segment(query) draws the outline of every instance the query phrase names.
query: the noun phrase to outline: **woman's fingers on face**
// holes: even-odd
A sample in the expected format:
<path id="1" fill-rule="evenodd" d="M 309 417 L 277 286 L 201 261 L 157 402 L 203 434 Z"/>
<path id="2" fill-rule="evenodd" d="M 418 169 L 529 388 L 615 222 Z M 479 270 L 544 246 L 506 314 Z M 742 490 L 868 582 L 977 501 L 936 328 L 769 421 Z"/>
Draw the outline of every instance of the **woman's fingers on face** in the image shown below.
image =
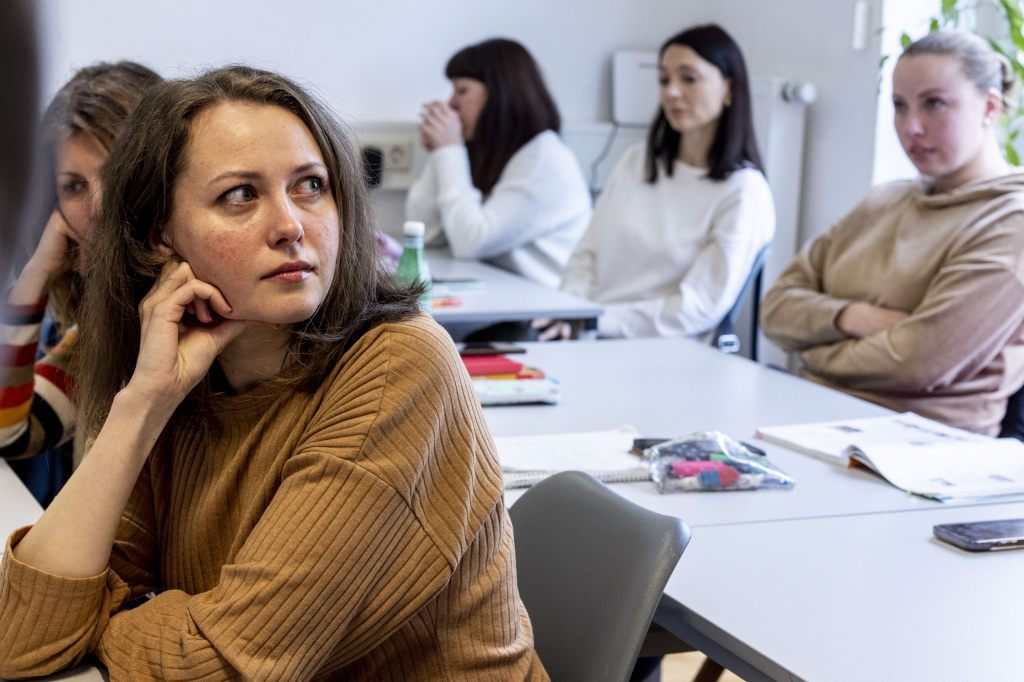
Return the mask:
<path id="1" fill-rule="evenodd" d="M 193 304 L 195 311 L 195 316 L 202 322 L 206 324 L 213 322 L 213 315 L 211 314 L 210 307 L 206 300 L 198 298 L 193 302 Z"/>
<path id="2" fill-rule="evenodd" d="M 214 321 L 214 312 L 223 317 L 227 317 L 232 313 L 232 309 L 218 288 L 208 283 L 197 279 L 192 279 L 188 284 L 194 296 L 194 302 L 197 312 L 197 317 L 204 322 L 209 323 Z"/>
<path id="3" fill-rule="evenodd" d="M 169 261 L 164 266 L 153 286 L 140 303 L 140 311 L 144 312 L 164 299 L 186 282 L 192 276 L 191 271 L 187 264 L 181 261 Z"/>
<path id="4" fill-rule="evenodd" d="M 194 310 L 197 318 L 204 323 L 213 322 L 213 317 L 210 313 L 211 308 L 220 312 L 224 310 L 230 313 L 230 308 L 219 291 L 213 286 L 192 277 L 180 285 L 168 294 L 157 299 L 152 304 L 152 312 L 159 313 L 159 317 L 178 323 L 187 311 Z"/>

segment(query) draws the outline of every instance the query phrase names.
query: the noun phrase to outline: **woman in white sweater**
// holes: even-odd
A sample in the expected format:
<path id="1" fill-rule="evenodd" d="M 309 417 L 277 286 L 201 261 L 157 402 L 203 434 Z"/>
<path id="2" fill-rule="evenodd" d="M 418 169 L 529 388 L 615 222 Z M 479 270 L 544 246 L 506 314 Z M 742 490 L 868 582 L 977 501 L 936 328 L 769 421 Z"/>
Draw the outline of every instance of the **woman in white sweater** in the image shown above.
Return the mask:
<path id="1" fill-rule="evenodd" d="M 741 52 L 730 36 L 715 25 L 693 27 L 669 39 L 659 51 L 660 107 L 646 143 L 628 150 L 613 172 L 597 204 L 591 225 L 566 268 L 562 288 L 602 304 L 604 311 L 597 324 L 600 337 L 699 336 L 715 327 L 735 302 L 760 250 L 771 241 L 774 231 L 774 207 L 754 137 L 747 72 Z M 572 329 L 563 321 L 537 320 L 542 339 L 569 338 Z"/>
<path id="2" fill-rule="evenodd" d="M 446 76 L 452 81 L 453 93 L 448 103 L 433 101 L 424 105 L 420 129 L 422 145 L 430 152 L 424 171 L 409 190 L 405 217 L 427 223 L 426 243 L 428 247 L 448 245 L 456 258 L 479 258 L 553 288 L 559 285 L 563 269 L 590 220 L 591 208 L 589 191 L 576 159 L 559 137 L 560 115 L 534 59 L 521 44 L 505 39 L 493 39 L 467 47 L 455 54 L 446 65 Z"/>

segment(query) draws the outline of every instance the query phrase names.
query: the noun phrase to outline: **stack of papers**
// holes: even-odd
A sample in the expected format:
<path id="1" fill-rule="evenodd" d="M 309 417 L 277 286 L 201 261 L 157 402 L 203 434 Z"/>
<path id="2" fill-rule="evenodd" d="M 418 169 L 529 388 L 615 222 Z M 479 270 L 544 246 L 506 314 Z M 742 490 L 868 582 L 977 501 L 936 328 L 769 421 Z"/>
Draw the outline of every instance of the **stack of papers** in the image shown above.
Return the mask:
<path id="1" fill-rule="evenodd" d="M 637 431 L 629 426 L 624 426 L 610 431 L 570 433 L 535 436 L 499 437 L 494 439 L 504 475 L 506 488 L 527 487 L 556 472 L 572 470 L 585 472 L 605 482 L 621 482 L 650 480 L 649 471 L 640 458 L 630 453 Z"/>

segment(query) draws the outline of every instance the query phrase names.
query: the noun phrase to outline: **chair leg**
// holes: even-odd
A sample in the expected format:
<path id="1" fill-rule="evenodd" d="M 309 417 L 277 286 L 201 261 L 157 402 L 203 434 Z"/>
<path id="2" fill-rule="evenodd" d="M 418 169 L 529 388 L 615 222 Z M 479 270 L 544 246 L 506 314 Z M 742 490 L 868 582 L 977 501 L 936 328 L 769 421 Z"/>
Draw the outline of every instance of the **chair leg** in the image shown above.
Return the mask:
<path id="1" fill-rule="evenodd" d="M 701 668 L 693 679 L 693 682 L 716 682 L 724 671 L 724 667 L 707 657 Z"/>

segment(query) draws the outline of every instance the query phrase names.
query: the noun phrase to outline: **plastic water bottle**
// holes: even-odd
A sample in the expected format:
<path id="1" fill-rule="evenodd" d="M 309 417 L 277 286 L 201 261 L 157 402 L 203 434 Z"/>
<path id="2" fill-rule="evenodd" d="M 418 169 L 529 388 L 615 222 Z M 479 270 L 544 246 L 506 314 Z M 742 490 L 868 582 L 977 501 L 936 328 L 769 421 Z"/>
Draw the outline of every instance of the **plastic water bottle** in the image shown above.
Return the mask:
<path id="1" fill-rule="evenodd" d="M 425 286 L 424 292 L 419 299 L 419 303 L 429 314 L 431 303 L 431 279 L 423 248 L 425 227 L 424 222 L 414 221 L 406 221 L 403 225 L 404 242 L 403 251 L 398 264 L 395 277 L 397 284 L 407 286 L 415 282 L 422 282 Z"/>

